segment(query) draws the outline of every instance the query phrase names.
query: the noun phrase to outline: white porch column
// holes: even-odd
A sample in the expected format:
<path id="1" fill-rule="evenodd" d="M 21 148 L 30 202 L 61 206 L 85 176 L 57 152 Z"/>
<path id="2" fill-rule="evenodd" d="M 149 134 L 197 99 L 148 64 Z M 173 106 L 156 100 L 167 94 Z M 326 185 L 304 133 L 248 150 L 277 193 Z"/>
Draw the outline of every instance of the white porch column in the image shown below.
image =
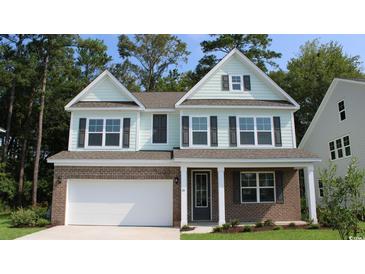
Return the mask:
<path id="1" fill-rule="evenodd" d="M 305 188 L 307 204 L 309 212 L 309 217 L 315 224 L 318 223 L 316 211 L 316 197 L 315 190 L 314 173 L 314 169 L 313 165 L 310 165 L 306 167 L 305 166 L 304 170 Z"/>
<path id="2" fill-rule="evenodd" d="M 187 196 L 187 167 L 183 166 L 181 166 L 181 227 L 188 224 L 188 218 L 187 214 L 188 210 L 187 207 L 188 203 Z"/>
<path id="3" fill-rule="evenodd" d="M 219 225 L 226 223 L 225 216 L 225 197 L 224 178 L 224 167 L 218 167 L 218 195 L 219 213 Z"/>

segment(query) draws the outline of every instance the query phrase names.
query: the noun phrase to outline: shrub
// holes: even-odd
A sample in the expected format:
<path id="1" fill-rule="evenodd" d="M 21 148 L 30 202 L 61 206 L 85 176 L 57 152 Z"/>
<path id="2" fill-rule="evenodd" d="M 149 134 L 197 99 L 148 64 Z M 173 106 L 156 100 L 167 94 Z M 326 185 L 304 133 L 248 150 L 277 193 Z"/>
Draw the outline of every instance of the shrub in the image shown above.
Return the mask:
<path id="1" fill-rule="evenodd" d="M 222 231 L 222 227 L 221 226 L 217 226 L 213 228 L 213 233 L 223 232 Z"/>
<path id="2" fill-rule="evenodd" d="M 296 228 L 296 224 L 294 222 L 290 222 L 292 223 L 289 223 L 288 227 L 294 228 L 295 226 Z"/>
<path id="3" fill-rule="evenodd" d="M 238 219 L 233 219 L 235 220 L 231 220 L 230 223 L 231 227 L 233 228 L 238 226 L 240 222 Z"/>
<path id="4" fill-rule="evenodd" d="M 6 208 L 10 206 L 10 207 L 14 205 L 14 202 L 16 197 L 17 189 L 17 185 L 16 181 L 12 178 L 10 174 L 6 172 L 6 167 L 5 163 L 0 163 L 0 199 L 2 206 L 2 207 Z"/>
<path id="5" fill-rule="evenodd" d="M 282 227 L 280 226 L 276 226 L 272 229 L 275 230 L 282 230 Z"/>
<path id="6" fill-rule="evenodd" d="M 248 225 L 245 225 L 243 228 L 242 232 L 251 232 L 252 231 L 252 227 Z"/>
<path id="7" fill-rule="evenodd" d="M 37 220 L 36 225 L 36 226 L 41 227 L 42 227 L 46 226 L 50 224 L 50 221 L 46 219 L 42 218 L 41 218 Z"/>
<path id="8" fill-rule="evenodd" d="M 226 223 L 222 225 L 222 229 L 225 230 L 227 230 L 232 226 L 228 223 Z"/>
<path id="9" fill-rule="evenodd" d="M 48 209 L 47 207 L 43 207 L 39 206 L 31 209 L 35 212 L 35 213 L 37 217 L 37 218 L 42 219 L 40 218 L 48 219 L 47 216 Z"/>
<path id="10" fill-rule="evenodd" d="M 263 227 L 263 223 L 262 222 L 258 222 L 254 225 L 258 228 Z"/>
<path id="11" fill-rule="evenodd" d="M 264 221 L 263 225 L 266 226 L 274 226 L 274 224 L 272 220 L 270 219 L 268 219 Z"/>
<path id="12" fill-rule="evenodd" d="M 317 209 L 318 221 L 322 226 L 327 227 L 332 227 L 332 223 L 330 210 L 327 208 L 322 207 L 318 207 Z"/>
<path id="13" fill-rule="evenodd" d="M 21 208 L 16 211 L 12 213 L 11 214 L 10 218 L 11 224 L 13 227 L 32 227 L 36 225 L 38 219 L 36 214 L 35 211 L 34 211 L 30 209 L 25 209 Z"/>
<path id="14" fill-rule="evenodd" d="M 306 228 L 311 229 L 318 229 L 321 227 L 317 224 L 311 224 Z"/>

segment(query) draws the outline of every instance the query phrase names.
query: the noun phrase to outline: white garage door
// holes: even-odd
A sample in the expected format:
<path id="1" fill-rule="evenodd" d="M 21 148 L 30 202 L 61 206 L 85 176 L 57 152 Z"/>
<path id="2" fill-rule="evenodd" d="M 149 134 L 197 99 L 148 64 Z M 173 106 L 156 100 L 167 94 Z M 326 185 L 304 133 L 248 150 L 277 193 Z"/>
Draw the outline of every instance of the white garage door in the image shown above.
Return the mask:
<path id="1" fill-rule="evenodd" d="M 107 180 L 68 180 L 67 197 L 68 202 L 66 212 L 66 223 L 77 225 L 115 225 L 148 226 L 172 226 L 172 222 L 173 202 L 172 198 L 173 192 L 172 188 L 173 186 L 172 180 L 125 180 L 121 181 Z"/>

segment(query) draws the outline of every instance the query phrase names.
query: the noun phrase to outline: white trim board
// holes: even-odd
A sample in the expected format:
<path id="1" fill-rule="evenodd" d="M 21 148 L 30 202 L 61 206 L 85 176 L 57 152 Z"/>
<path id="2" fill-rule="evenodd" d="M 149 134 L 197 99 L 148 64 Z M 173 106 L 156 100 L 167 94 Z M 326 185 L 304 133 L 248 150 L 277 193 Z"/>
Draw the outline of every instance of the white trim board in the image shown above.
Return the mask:
<path id="1" fill-rule="evenodd" d="M 210 76 L 214 74 L 223 64 L 235 54 L 239 57 L 242 62 L 248 66 L 264 81 L 275 90 L 282 95 L 292 103 L 296 109 L 300 108 L 299 104 L 281 88 L 269 77 L 251 61 L 243 54 L 236 48 L 230 52 L 216 65 L 189 91 L 175 104 L 175 107 L 179 106 L 183 102 L 194 94 L 200 86 L 208 80 Z"/>

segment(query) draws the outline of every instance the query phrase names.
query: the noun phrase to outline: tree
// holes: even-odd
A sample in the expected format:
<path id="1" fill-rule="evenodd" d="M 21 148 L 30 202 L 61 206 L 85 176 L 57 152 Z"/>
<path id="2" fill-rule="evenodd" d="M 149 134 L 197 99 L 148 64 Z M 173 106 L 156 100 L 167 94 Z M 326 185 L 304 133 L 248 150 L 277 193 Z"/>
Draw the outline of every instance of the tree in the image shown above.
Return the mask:
<path id="1" fill-rule="evenodd" d="M 134 64 L 130 63 L 130 61 L 129 60 L 125 60 L 122 64 L 112 64 L 109 68 L 110 72 L 130 91 L 140 91 L 140 87 L 137 83 L 137 78 L 134 73 L 134 71 L 138 70 L 138 66 Z"/>
<path id="2" fill-rule="evenodd" d="M 175 92 L 181 91 L 179 92 L 187 91 L 191 86 L 191 80 L 187 74 L 185 73 L 179 73 L 177 69 L 174 69 L 169 71 L 168 75 L 159 79 L 156 85 L 156 87 L 155 91 L 177 91 Z"/>
<path id="3" fill-rule="evenodd" d="M 287 68 L 287 72 L 282 71 L 276 72 L 270 74 L 271 78 L 283 88 L 287 92 L 300 104 L 301 109 L 295 113 L 296 124 L 297 140 L 300 141 L 314 116 L 327 90 L 334 78 L 357 78 L 362 77 L 360 65 L 359 56 L 350 56 L 344 53 L 342 46 L 335 42 L 331 42 L 324 44 L 320 44 L 318 39 L 306 43 L 300 47 L 300 52 L 298 57 L 292 58 L 288 63 Z"/>
<path id="4" fill-rule="evenodd" d="M 320 175 L 323 186 L 324 193 L 322 203 L 323 201 L 323 207 L 320 211 L 320 220 L 325 219 L 328 224 L 334 229 L 338 231 L 342 239 L 350 239 L 350 237 L 356 237 L 361 231 L 359 224 L 358 214 L 364 207 L 362 195 L 362 189 L 364 186 L 364 178 L 365 174 L 363 170 L 358 170 L 358 163 L 356 159 L 352 159 L 347 171 L 347 174 L 343 177 L 336 176 L 336 166 L 331 164 L 328 169 L 321 170 Z"/>
<path id="5" fill-rule="evenodd" d="M 147 91 L 154 91 L 159 80 L 169 68 L 169 67 L 178 65 L 181 61 L 186 62 L 189 54 L 186 43 L 182 42 L 177 36 L 163 34 L 155 35 L 147 34 L 145 35 L 134 35 L 133 39 L 131 39 L 126 35 L 120 35 L 118 45 L 119 54 L 125 61 L 136 60 L 136 66 L 130 66 L 131 70 L 139 81 L 141 86 Z"/>

